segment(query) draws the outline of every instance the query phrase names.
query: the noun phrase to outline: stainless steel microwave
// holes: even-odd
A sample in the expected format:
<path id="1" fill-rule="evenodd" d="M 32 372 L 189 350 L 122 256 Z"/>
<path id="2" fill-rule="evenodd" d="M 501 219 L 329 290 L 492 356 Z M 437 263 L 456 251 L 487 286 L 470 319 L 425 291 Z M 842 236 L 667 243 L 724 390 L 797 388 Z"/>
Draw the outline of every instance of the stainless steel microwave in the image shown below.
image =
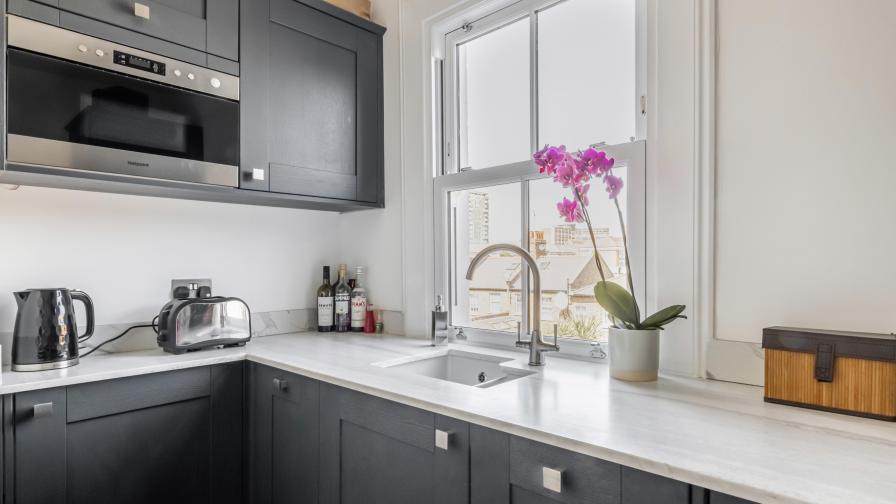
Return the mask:
<path id="1" fill-rule="evenodd" d="M 7 35 L 7 162 L 232 187 L 239 186 L 239 78 L 231 75 L 45 24 L 9 15 Z"/>

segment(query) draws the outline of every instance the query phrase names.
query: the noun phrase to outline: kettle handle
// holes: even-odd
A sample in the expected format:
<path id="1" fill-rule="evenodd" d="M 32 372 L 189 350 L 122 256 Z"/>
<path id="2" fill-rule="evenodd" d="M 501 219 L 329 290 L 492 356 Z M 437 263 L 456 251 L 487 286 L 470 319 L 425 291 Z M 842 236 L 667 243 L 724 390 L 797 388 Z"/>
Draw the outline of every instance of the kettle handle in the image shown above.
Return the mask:
<path id="1" fill-rule="evenodd" d="M 94 306 L 91 298 L 85 292 L 77 290 L 72 290 L 70 293 L 72 300 L 81 301 L 85 306 L 87 321 L 87 327 L 83 335 L 78 336 L 78 342 L 81 343 L 88 340 L 93 335 L 95 327 Z"/>

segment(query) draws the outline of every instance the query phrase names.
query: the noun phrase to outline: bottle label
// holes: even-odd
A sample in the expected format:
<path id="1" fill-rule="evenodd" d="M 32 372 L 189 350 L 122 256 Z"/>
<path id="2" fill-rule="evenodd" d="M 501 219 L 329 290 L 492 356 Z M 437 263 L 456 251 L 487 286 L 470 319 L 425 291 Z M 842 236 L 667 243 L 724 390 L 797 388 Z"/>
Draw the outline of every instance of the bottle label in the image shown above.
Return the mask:
<path id="1" fill-rule="evenodd" d="M 351 328 L 363 328 L 365 324 L 365 320 L 367 308 L 367 300 L 365 296 L 356 296 L 351 299 Z"/>
<path id="2" fill-rule="evenodd" d="M 318 297 L 318 326 L 328 327 L 333 325 L 334 321 L 334 297 Z"/>
<path id="3" fill-rule="evenodd" d="M 335 297 L 335 313 L 337 316 L 344 315 L 348 315 L 349 311 L 350 303 L 350 296 L 348 293 L 340 294 L 337 293 Z"/>

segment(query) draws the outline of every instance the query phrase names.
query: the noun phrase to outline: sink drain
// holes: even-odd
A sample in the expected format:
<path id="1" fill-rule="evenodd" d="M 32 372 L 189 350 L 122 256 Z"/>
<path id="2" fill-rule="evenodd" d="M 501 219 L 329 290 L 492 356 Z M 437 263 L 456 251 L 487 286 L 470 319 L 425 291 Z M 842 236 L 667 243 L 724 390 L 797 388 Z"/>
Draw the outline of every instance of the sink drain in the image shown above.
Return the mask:
<path id="1" fill-rule="evenodd" d="M 480 372 L 478 376 L 478 379 L 479 383 L 484 383 L 487 379 L 487 374 L 484 372 Z"/>

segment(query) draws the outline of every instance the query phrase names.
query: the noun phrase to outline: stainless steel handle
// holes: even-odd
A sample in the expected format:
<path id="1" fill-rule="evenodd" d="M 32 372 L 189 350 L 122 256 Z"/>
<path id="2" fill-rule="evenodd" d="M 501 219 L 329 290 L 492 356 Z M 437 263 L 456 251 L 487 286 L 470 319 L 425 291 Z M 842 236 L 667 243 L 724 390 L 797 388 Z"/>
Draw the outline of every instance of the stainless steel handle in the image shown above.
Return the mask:
<path id="1" fill-rule="evenodd" d="M 275 391 L 284 392 L 288 390 L 288 381 L 283 379 L 275 378 L 273 380 L 273 384 Z"/>
<path id="2" fill-rule="evenodd" d="M 562 471 L 543 466 L 543 487 L 548 490 L 558 493 L 562 493 Z"/>
<path id="3" fill-rule="evenodd" d="M 436 429 L 435 432 L 435 446 L 440 449 L 447 450 L 450 442 L 451 433 L 447 431 L 444 431 Z"/>
<path id="4" fill-rule="evenodd" d="M 134 16 L 142 18 L 148 20 L 150 19 L 150 10 L 149 6 L 135 1 L 134 6 Z"/>
<path id="5" fill-rule="evenodd" d="M 54 410 L 53 402 L 49 402 L 45 403 L 41 403 L 33 405 L 33 417 L 36 418 L 48 417 L 53 415 L 53 408 Z"/>

